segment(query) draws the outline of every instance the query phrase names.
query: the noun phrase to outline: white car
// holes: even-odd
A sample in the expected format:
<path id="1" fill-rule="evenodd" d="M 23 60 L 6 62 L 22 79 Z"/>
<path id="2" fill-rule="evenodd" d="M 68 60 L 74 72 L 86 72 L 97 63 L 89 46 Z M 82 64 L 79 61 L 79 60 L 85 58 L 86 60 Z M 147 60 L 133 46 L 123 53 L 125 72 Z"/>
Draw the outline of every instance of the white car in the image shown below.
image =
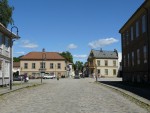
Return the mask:
<path id="1" fill-rule="evenodd" d="M 45 75 L 44 74 L 43 79 L 52 79 L 56 77 L 55 75 Z"/>

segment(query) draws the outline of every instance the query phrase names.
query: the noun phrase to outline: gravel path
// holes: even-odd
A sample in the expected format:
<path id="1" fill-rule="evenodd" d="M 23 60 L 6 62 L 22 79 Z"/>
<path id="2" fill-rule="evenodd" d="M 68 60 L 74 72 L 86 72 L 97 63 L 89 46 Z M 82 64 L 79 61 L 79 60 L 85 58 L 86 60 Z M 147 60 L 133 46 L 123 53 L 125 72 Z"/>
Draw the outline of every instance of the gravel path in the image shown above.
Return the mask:
<path id="1" fill-rule="evenodd" d="M 148 113 L 147 111 L 133 103 L 119 94 L 109 89 L 99 84 L 94 83 L 94 79 L 88 78 L 86 79 L 60 79 L 58 82 L 56 79 L 52 80 L 43 80 L 46 84 L 35 87 L 28 88 L 17 91 L 4 95 L 0 97 L 0 113 Z"/>

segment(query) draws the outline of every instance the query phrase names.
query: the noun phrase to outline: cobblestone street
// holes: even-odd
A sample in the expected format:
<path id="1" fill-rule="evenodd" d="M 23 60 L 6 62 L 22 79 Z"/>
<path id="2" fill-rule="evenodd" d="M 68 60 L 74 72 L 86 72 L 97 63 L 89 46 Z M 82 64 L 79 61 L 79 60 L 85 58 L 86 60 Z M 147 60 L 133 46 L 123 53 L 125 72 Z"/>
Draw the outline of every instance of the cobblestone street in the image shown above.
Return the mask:
<path id="1" fill-rule="evenodd" d="M 147 113 L 147 111 L 133 103 L 119 94 L 99 84 L 94 83 L 95 79 L 88 78 L 84 79 L 73 79 L 69 78 L 67 79 L 60 79 L 58 82 L 56 79 L 44 80 L 43 81 L 44 84 L 36 87 L 32 87 L 23 89 L 4 95 L 0 97 L 0 113 Z"/>

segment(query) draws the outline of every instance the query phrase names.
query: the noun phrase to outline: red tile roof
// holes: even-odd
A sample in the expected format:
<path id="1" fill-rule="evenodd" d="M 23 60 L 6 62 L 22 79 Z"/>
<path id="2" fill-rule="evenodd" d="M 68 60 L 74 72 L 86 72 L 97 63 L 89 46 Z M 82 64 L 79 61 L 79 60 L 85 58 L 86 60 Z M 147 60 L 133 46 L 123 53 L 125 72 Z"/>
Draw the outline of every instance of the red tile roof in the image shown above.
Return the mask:
<path id="1" fill-rule="evenodd" d="M 59 54 L 60 53 L 54 52 L 31 52 L 27 54 L 20 58 L 22 60 L 42 60 L 42 59 L 46 57 L 46 60 L 64 60 L 66 59 Z M 43 58 L 42 57 L 43 55 Z"/>
<path id="2" fill-rule="evenodd" d="M 13 67 L 20 67 L 20 62 L 13 62 Z"/>

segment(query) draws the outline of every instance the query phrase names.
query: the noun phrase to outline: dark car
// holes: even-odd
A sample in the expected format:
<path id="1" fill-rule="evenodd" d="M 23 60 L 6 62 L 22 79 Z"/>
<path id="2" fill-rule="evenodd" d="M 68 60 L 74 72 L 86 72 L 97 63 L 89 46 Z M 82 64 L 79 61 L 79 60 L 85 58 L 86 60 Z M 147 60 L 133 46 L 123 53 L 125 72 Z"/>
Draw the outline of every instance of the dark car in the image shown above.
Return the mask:
<path id="1" fill-rule="evenodd" d="M 13 81 L 24 81 L 24 75 L 20 75 L 16 77 L 13 77 Z"/>

